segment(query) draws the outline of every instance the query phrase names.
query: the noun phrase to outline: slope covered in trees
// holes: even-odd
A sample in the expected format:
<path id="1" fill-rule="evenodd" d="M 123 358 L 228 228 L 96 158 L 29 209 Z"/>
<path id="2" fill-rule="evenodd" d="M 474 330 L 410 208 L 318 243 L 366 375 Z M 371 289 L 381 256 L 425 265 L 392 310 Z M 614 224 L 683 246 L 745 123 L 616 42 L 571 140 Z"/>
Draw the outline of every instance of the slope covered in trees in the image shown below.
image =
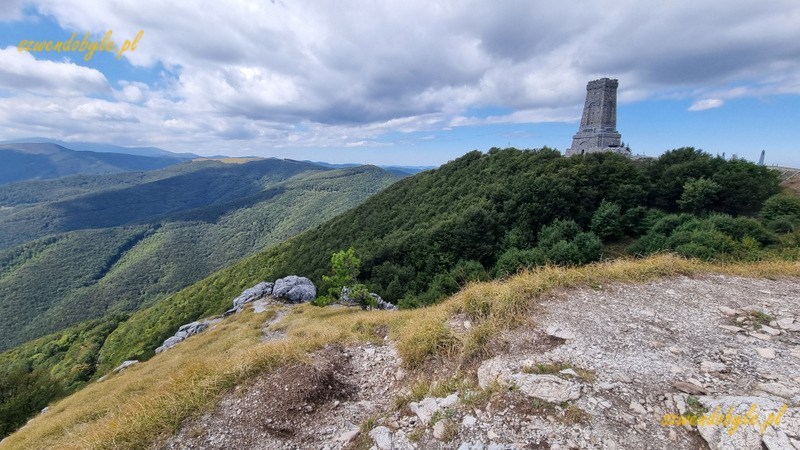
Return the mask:
<path id="1" fill-rule="evenodd" d="M 397 182 L 356 207 L 301 234 L 221 270 L 114 325 L 92 360 L 93 377 L 106 372 L 125 359 L 147 359 L 161 342 L 183 324 L 204 316 L 222 313 L 242 290 L 260 281 L 296 274 L 311 277 L 322 294 L 336 274 L 331 272 L 331 255 L 352 247 L 361 264 L 357 281 L 389 300 L 408 308 L 435 302 L 471 280 L 503 277 L 525 267 L 549 263 L 569 265 L 581 264 L 626 253 L 634 255 L 666 250 L 707 259 L 725 259 L 775 257 L 798 259 L 800 208 L 793 195 L 779 194 L 778 175 L 771 170 L 743 161 L 717 158 L 691 148 L 672 150 L 657 160 L 632 160 L 613 154 L 596 154 L 567 158 L 550 149 L 531 151 L 493 149 L 486 154 L 471 152 L 444 166 Z M 74 342 L 64 336 L 78 335 L 86 324 L 14 349 L 9 365 L 24 355 L 46 354 L 55 348 L 63 355 L 82 354 L 71 345 L 55 346 L 52 340 Z M 62 386 L 75 386 L 78 371 L 63 372 L 76 357 L 60 359 L 58 375 L 48 372 Z M 29 375 L 52 366 L 29 366 Z"/>
<path id="2" fill-rule="evenodd" d="M 25 184 L 27 190 L 12 185 L 0 189 L 0 198 L 16 205 L 17 212 L 0 218 L 0 235 L 12 240 L 19 239 L 23 229 L 36 239 L 0 251 L 0 350 L 86 320 L 114 312 L 132 311 L 175 292 L 220 268 L 314 226 L 354 206 L 398 178 L 380 169 L 368 166 L 335 170 L 293 161 L 267 160 L 238 165 L 207 162 L 169 168 L 164 173 L 126 174 L 115 183 L 107 177 L 82 177 Z M 49 189 L 55 185 L 62 196 L 55 196 Z M 30 206 L 29 200 L 49 199 Z"/>
<path id="3" fill-rule="evenodd" d="M 793 258 L 797 234 L 780 237 L 767 229 L 761 221 L 736 216 L 758 212 L 766 199 L 779 191 L 777 173 L 742 160 L 726 160 L 689 148 L 670 151 L 657 160 L 632 160 L 613 154 L 595 154 L 567 159 L 554 150 L 523 151 L 494 149 L 485 154 L 475 151 L 437 169 L 402 180 L 352 210 L 286 242 L 228 268 L 131 317 L 112 334 L 101 351 L 99 362 L 106 369 L 126 358 L 144 358 L 180 324 L 224 310 L 239 292 L 257 282 L 294 274 L 309 276 L 319 287 L 319 292 L 328 292 L 322 277 L 330 270 L 330 254 L 353 246 L 362 262 L 360 281 L 384 298 L 408 307 L 433 303 L 469 281 L 512 273 L 520 268 L 547 263 L 579 264 L 617 253 L 632 243 L 631 252 L 642 254 L 669 248 L 693 256 L 732 258 L 772 253 Z M 686 203 L 699 194 L 685 194 L 697 180 L 713 181 L 712 200 Z M 635 239 L 647 239 L 651 232 L 662 232 L 665 240 L 645 248 Z M 680 213 L 689 207 L 698 215 Z M 670 242 L 674 230 L 680 233 Z"/>

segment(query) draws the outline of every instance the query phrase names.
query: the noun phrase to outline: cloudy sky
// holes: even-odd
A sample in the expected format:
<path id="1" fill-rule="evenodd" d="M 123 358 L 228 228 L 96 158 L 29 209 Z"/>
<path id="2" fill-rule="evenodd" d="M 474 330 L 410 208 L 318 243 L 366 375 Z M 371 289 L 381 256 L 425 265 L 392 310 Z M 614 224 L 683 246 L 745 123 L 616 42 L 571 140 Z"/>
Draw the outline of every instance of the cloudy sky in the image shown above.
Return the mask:
<path id="1" fill-rule="evenodd" d="M 653 155 L 683 145 L 753 159 L 765 148 L 768 163 L 800 165 L 796 134 L 800 120 L 800 4 L 797 0 L 523 1 L 388 1 L 236 0 L 208 2 L 145 0 L 0 0 L 0 140 L 36 136 L 212 154 L 275 156 L 329 161 L 421 165 L 442 163 L 472 149 L 512 146 L 529 149 L 546 145 L 564 150 L 577 130 L 587 81 L 604 76 L 620 79 L 618 129 L 635 153 Z M 110 30 L 117 49 L 143 31 L 135 52 L 98 52 L 87 62 L 81 52 L 18 51 L 21 40 L 65 42 L 73 35 L 98 41 Z"/>

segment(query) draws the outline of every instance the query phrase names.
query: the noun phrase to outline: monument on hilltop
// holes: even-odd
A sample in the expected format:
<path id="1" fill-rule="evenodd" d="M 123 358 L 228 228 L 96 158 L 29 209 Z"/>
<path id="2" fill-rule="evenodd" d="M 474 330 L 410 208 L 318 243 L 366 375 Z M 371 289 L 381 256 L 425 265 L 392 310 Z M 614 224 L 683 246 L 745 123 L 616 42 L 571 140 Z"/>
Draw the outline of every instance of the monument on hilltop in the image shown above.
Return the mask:
<path id="1" fill-rule="evenodd" d="M 618 80 L 606 78 L 590 81 L 587 85 L 587 93 L 579 131 L 574 135 L 572 145 L 566 152 L 566 156 L 579 155 L 597 152 L 614 152 L 630 156 L 630 150 L 622 146 L 621 135 L 616 129 L 616 99 Z"/>

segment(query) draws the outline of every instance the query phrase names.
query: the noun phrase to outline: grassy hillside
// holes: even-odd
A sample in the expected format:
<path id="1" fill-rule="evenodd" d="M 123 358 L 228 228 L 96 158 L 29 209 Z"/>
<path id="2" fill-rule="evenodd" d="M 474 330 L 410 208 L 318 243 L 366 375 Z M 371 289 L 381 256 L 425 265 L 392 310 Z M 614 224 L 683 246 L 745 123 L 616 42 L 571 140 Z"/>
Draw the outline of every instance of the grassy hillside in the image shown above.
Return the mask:
<path id="1" fill-rule="evenodd" d="M 632 283 L 679 275 L 691 275 L 708 272 L 750 277 L 800 277 L 800 266 L 796 262 L 778 261 L 752 263 L 712 264 L 664 255 L 642 260 L 624 260 L 575 268 L 545 267 L 518 275 L 508 280 L 473 284 L 438 305 L 420 309 L 396 312 L 319 308 L 308 305 L 298 307 L 280 323 L 287 336 L 282 341 L 261 342 L 261 326 L 270 315 L 247 312 L 230 317 L 217 327 L 189 339 L 174 349 L 116 375 L 101 383 L 94 383 L 72 396 L 54 404 L 46 414 L 36 417 L 28 425 L 0 443 L 0 449 L 98 449 L 109 448 L 124 449 L 149 448 L 151 443 L 173 432 L 183 419 L 211 408 L 222 395 L 235 385 L 244 384 L 257 374 L 268 373 L 303 358 L 308 353 L 331 343 L 346 343 L 380 339 L 375 330 L 385 330 L 396 345 L 407 370 L 416 370 L 428 359 L 434 357 L 454 362 L 453 367 L 487 355 L 487 343 L 501 331 L 517 325 L 517 319 L 536 306 L 540 297 L 560 287 L 595 286 L 615 282 Z M 474 326 L 465 334 L 455 334 L 448 324 L 456 313 L 471 320 Z"/>
<path id="2" fill-rule="evenodd" d="M 201 164 L 201 169 L 193 171 L 166 169 L 176 175 L 164 178 L 154 175 L 141 176 L 130 187 L 113 188 L 27 208 L 27 216 L 51 235 L 0 251 L 0 338 L 0 350 L 106 313 L 130 311 L 161 299 L 250 254 L 273 245 L 345 211 L 394 181 L 396 177 L 380 169 L 368 166 L 331 171 L 309 164 L 275 160 L 266 160 L 241 165 Z M 5 225 L 21 226 L 16 219 L 21 213 L 7 219 Z M 40 211 L 55 212 L 52 220 Z M 42 182 L 49 187 L 57 182 Z M 128 176 L 122 183 L 132 183 Z M 65 187 L 62 192 L 75 192 Z"/>
<path id="3" fill-rule="evenodd" d="M 572 264 L 587 261 L 585 252 L 599 242 L 594 234 L 579 231 L 593 229 L 604 235 L 605 247 L 595 248 L 589 262 L 630 243 L 641 235 L 651 240 L 636 254 L 670 250 L 691 254 L 721 242 L 722 248 L 709 249 L 711 257 L 732 259 L 761 252 L 794 258 L 799 243 L 797 233 L 778 238 L 756 220 L 709 213 L 668 215 L 681 210 L 678 204 L 685 183 L 703 175 L 719 180 L 721 201 L 714 204 L 717 211 L 735 214 L 757 212 L 766 198 L 778 190 L 777 174 L 744 161 L 727 161 L 690 149 L 675 150 L 654 161 L 633 161 L 614 154 L 589 155 L 583 158 L 566 158 L 551 150 L 521 151 L 512 149 L 481 154 L 475 151 L 437 169 L 402 180 L 354 209 L 288 241 L 227 268 L 161 302 L 136 313 L 110 335 L 98 358 L 103 371 L 128 358 L 148 358 L 155 347 L 181 324 L 225 310 L 240 291 L 256 282 L 299 273 L 319 283 L 330 268 L 330 254 L 353 246 L 363 262 L 361 280 L 384 298 L 409 306 L 428 304 L 458 290 L 466 282 L 549 262 Z M 597 212 L 604 200 L 620 206 L 616 220 L 596 220 Z M 605 237 L 603 223 L 615 222 L 620 234 Z M 498 265 L 510 270 L 500 273 Z M 324 283 L 318 291 L 327 292 Z"/>
<path id="4" fill-rule="evenodd" d="M 179 163 L 182 159 L 171 157 L 160 157 L 84 151 L 74 151 L 56 144 L 48 143 L 19 143 L 17 144 L 0 144 L 0 184 L 10 183 L 30 179 L 46 179 L 78 174 L 105 174 L 158 169 Z"/>

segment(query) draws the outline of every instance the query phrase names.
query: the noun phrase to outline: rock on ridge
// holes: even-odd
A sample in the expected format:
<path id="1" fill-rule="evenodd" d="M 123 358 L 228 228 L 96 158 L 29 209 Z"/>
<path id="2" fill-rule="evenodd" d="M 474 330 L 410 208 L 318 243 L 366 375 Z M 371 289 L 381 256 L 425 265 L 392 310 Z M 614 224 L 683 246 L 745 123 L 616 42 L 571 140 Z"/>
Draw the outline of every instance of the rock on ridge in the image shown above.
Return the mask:
<path id="1" fill-rule="evenodd" d="M 384 300 L 376 293 L 370 292 L 369 295 L 371 297 L 375 300 L 376 304 L 376 309 L 383 310 L 397 310 L 397 306 L 393 304 Z M 350 297 L 350 289 L 346 286 L 342 288 L 339 300 L 339 303 L 348 306 L 359 306 L 357 302 Z"/>
<path id="2" fill-rule="evenodd" d="M 272 289 L 272 296 L 278 299 L 283 299 L 290 303 L 299 303 L 314 300 L 316 297 L 316 289 L 313 283 L 307 278 L 294 275 L 289 276 L 276 280 Z"/>
<path id="3" fill-rule="evenodd" d="M 197 321 L 182 325 L 174 335 L 166 339 L 162 344 L 162 345 L 155 350 L 156 353 L 160 353 L 168 349 L 173 347 L 187 338 L 192 335 L 205 331 L 212 322 L 208 320 L 204 320 L 202 321 Z"/>
<path id="4" fill-rule="evenodd" d="M 237 297 L 233 301 L 233 309 L 239 309 L 245 304 L 272 294 L 274 284 L 270 282 L 261 282 L 245 290 Z"/>

